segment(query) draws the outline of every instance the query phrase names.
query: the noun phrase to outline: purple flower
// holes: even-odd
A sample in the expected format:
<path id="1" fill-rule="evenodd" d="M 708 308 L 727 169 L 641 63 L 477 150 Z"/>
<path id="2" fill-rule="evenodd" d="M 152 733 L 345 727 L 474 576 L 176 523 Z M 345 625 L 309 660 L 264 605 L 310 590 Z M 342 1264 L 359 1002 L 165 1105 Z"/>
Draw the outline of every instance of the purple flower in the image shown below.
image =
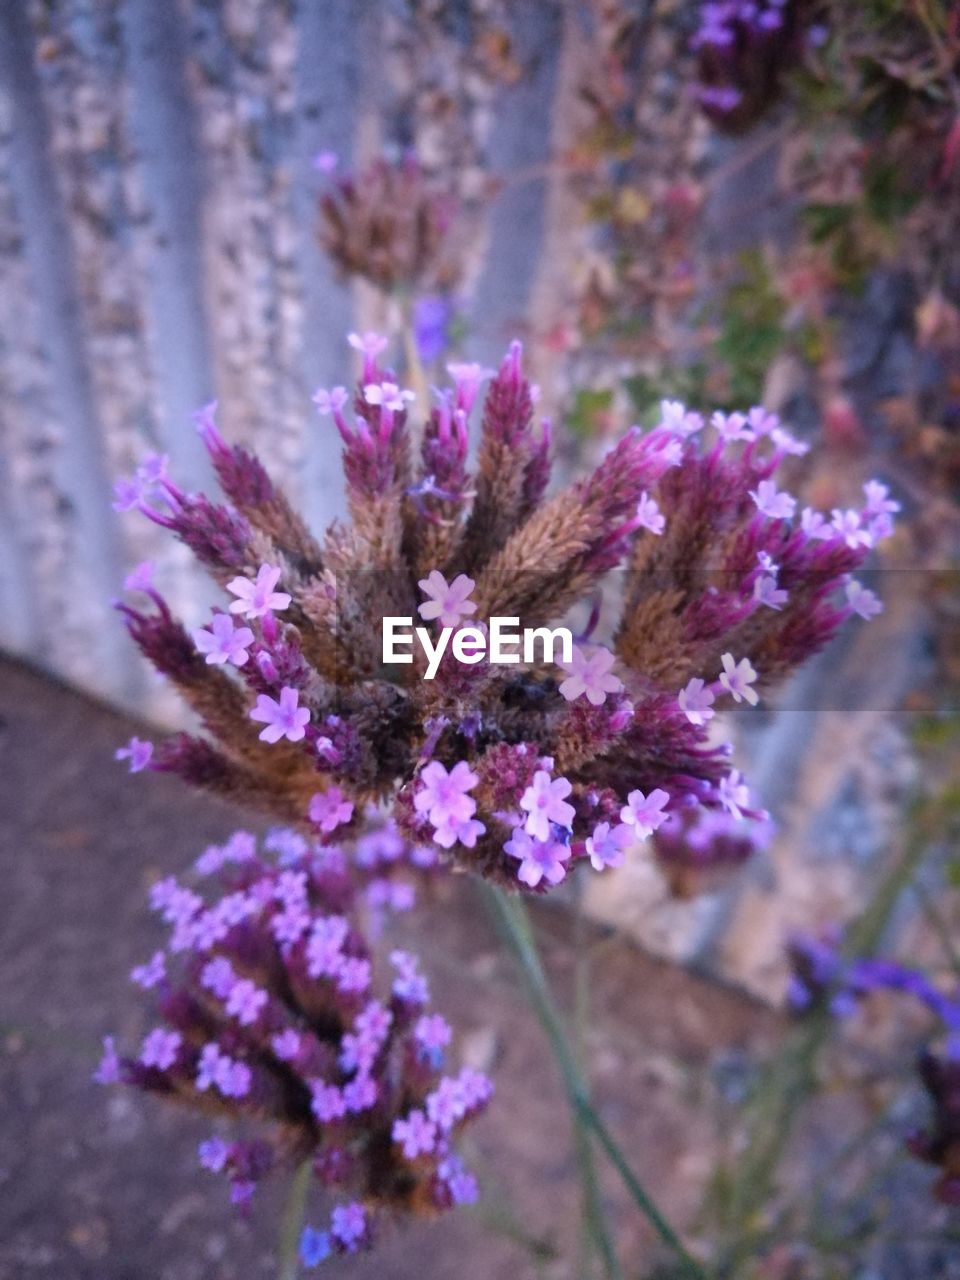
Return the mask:
<path id="1" fill-rule="evenodd" d="M 340 385 L 329 391 L 323 388 L 318 388 L 312 398 L 318 412 L 322 416 L 327 416 L 341 412 L 349 400 L 349 395 L 346 389 Z"/>
<path id="2" fill-rule="evenodd" d="M 634 829 L 635 838 L 640 839 L 649 837 L 668 817 L 665 807 L 671 797 L 664 789 L 656 788 L 646 796 L 639 790 L 630 791 L 626 805 L 621 810 L 621 821 Z"/>
<path id="3" fill-rule="evenodd" d="M 278 612 L 286 609 L 291 602 L 290 594 L 274 591 L 283 570 L 268 564 L 263 564 L 259 567 L 255 581 L 242 577 L 236 577 L 227 583 L 226 589 L 238 598 L 229 605 L 229 613 L 242 615 L 248 618 L 261 618 L 271 611 Z"/>
<path id="4" fill-rule="evenodd" d="M 434 829 L 434 841 L 443 848 L 448 849 L 458 842 L 469 848 L 475 847 L 477 838 L 485 833 L 486 829 L 484 824 L 472 818 L 462 821 L 448 820 Z"/>
<path id="5" fill-rule="evenodd" d="M 360 1203 L 353 1202 L 346 1205 L 334 1207 L 331 1217 L 331 1231 L 333 1235 L 348 1252 L 354 1252 L 361 1242 L 366 1231 L 366 1219 L 363 1207 Z"/>
<path id="6" fill-rule="evenodd" d="M 863 526 L 861 515 L 853 510 L 847 510 L 833 509 L 831 524 L 835 532 L 843 538 L 847 546 L 853 549 L 860 547 L 868 547 L 872 545 L 873 539 L 868 528 Z"/>
<path id="7" fill-rule="evenodd" d="M 415 812 L 426 814 L 433 826 L 456 826 L 470 819 L 476 810 L 476 802 L 466 793 L 478 783 L 478 777 L 465 761 L 458 761 L 449 772 L 441 762 L 434 760 L 425 765 L 419 776 L 420 786 L 414 797 Z"/>
<path id="8" fill-rule="evenodd" d="M 159 1027 L 152 1030 L 144 1039 L 141 1050 L 140 1061 L 144 1066 L 154 1067 L 162 1071 L 172 1066 L 175 1061 L 182 1042 L 182 1037 L 178 1032 Z"/>
<path id="9" fill-rule="evenodd" d="M 330 1123 L 342 1118 L 346 1113 L 347 1109 L 343 1091 L 338 1087 L 320 1080 L 312 1081 L 312 1112 L 321 1123 Z"/>
<path id="10" fill-rule="evenodd" d="M 767 479 L 759 481 L 756 490 L 751 490 L 750 495 L 753 499 L 760 513 L 772 519 L 788 519 L 793 516 L 796 509 L 796 499 L 786 492 L 778 491 L 774 480 Z"/>
<path id="11" fill-rule="evenodd" d="M 339 973 L 343 962 L 343 946 L 349 931 L 348 922 L 341 916 L 327 916 L 316 920 L 312 927 L 306 950 L 308 975 L 312 978 L 332 977 Z"/>
<path id="12" fill-rule="evenodd" d="M 596 826 L 591 836 L 587 837 L 585 844 L 586 850 L 594 869 L 600 871 L 607 867 L 616 867 L 623 863 L 625 850 L 636 838 L 630 826 L 624 825 L 611 826 L 607 821 Z"/>
<path id="13" fill-rule="evenodd" d="M 129 773 L 136 773 L 146 769 L 151 762 L 154 749 L 152 742 L 141 740 L 134 736 L 129 741 L 126 746 L 116 750 L 114 756 L 116 760 L 129 760 Z"/>
<path id="14" fill-rule="evenodd" d="M 564 777 L 552 779 L 546 770 L 537 770 L 531 783 L 520 798 L 520 807 L 527 812 L 525 831 L 539 842 L 549 842 L 551 823 L 570 829 L 575 813 L 574 807 L 564 799 L 572 792 L 572 784 Z"/>
<path id="15" fill-rule="evenodd" d="M 146 964 L 134 967 L 130 974 L 131 981 L 145 990 L 153 987 L 162 982 L 166 974 L 166 962 L 165 953 L 161 950 L 156 952 Z"/>
<path id="16" fill-rule="evenodd" d="M 369 1075 L 361 1074 L 343 1086 L 343 1095 L 347 1113 L 356 1114 L 370 1109 L 376 1104 L 379 1094 L 379 1086 Z"/>
<path id="17" fill-rule="evenodd" d="M 132 591 L 149 592 L 153 587 L 153 580 L 155 572 L 155 563 L 151 560 L 145 560 L 137 565 L 125 578 L 123 584 L 125 590 Z"/>
<path id="18" fill-rule="evenodd" d="M 404 1118 L 399 1118 L 393 1123 L 392 1134 L 394 1142 L 401 1144 L 403 1155 L 408 1159 L 414 1160 L 421 1154 L 426 1154 L 433 1151 L 436 1145 L 437 1127 L 433 1121 L 428 1119 L 422 1110 L 414 1109 Z"/>
<path id="19" fill-rule="evenodd" d="M 332 832 L 338 825 L 349 822 L 353 814 L 353 804 L 345 798 L 339 787 L 331 786 L 325 792 L 317 793 L 310 799 L 308 812 L 310 820 L 319 826 L 324 833 Z"/>
<path id="20" fill-rule="evenodd" d="M 401 389 L 397 384 L 389 382 L 367 384 L 364 388 L 364 398 L 367 404 L 380 407 L 395 412 L 402 412 L 408 403 L 412 403 L 415 399 L 415 393 L 407 389 Z"/>
<path id="21" fill-rule="evenodd" d="M 281 1032 L 274 1034 L 271 1038 L 271 1047 L 275 1055 L 282 1061 L 292 1061 L 297 1057 L 301 1049 L 302 1043 L 301 1034 L 292 1028 L 286 1028 Z"/>
<path id="22" fill-rule="evenodd" d="M 93 1075 L 93 1079 L 98 1083 L 105 1084 L 112 1084 L 119 1083 L 121 1078 L 120 1071 L 120 1059 L 116 1052 L 114 1037 L 108 1036 L 103 1039 L 103 1051 L 101 1059 Z"/>
<path id="23" fill-rule="evenodd" d="M 231 1150 L 230 1146 L 221 1139 L 216 1136 L 200 1143 L 198 1147 L 198 1156 L 201 1167 L 215 1173 L 222 1171 L 226 1165 Z"/>
<path id="24" fill-rule="evenodd" d="M 197 650 L 206 656 L 206 664 L 222 664 L 229 662 L 238 667 L 244 665 L 249 659 L 248 647 L 254 642 L 254 633 L 246 626 L 235 626 L 233 618 L 228 614 L 218 613 L 213 616 L 209 628 L 195 629 L 192 634 Z"/>
<path id="25" fill-rule="evenodd" d="M 724 808 L 735 818 L 740 819 L 744 816 L 743 811 L 749 807 L 750 801 L 749 789 L 744 781 L 741 772 L 734 769 L 720 780 L 718 791 L 720 801 Z"/>
<path id="26" fill-rule="evenodd" d="M 334 151 L 327 149 L 323 149 L 314 156 L 312 163 L 314 168 L 320 172 L 329 174 L 335 170 L 338 164 L 338 156 Z"/>
<path id="27" fill-rule="evenodd" d="M 441 1014 L 424 1014 L 417 1021 L 414 1028 L 414 1035 L 419 1045 L 425 1050 L 431 1053 L 440 1051 L 450 1043 L 452 1032 L 449 1024 Z"/>
<path id="28" fill-rule="evenodd" d="M 639 526 L 645 528 L 656 536 L 661 536 L 665 528 L 665 518 L 661 512 L 658 503 L 644 491 L 641 495 L 637 506 L 636 519 Z"/>
<path id="29" fill-rule="evenodd" d="M 685 438 L 692 435 L 701 430 L 703 423 L 702 417 L 699 413 L 689 412 L 681 402 L 677 401 L 662 400 L 660 407 L 660 419 L 657 425 L 659 429 L 665 430 Z"/>
<path id="30" fill-rule="evenodd" d="M 390 956 L 390 961 L 397 973 L 392 986 L 393 993 L 400 998 L 413 1004 L 426 1004 L 429 999 L 429 989 L 426 979 L 420 974 L 417 957 L 410 953 L 400 950 L 394 950 Z"/>
<path id="31" fill-rule="evenodd" d="M 759 696 L 752 686 L 757 679 L 757 673 L 746 657 L 736 663 L 731 653 L 724 653 L 722 657 L 723 670 L 719 677 L 719 682 L 732 696 L 736 702 L 746 701 L 751 705 L 757 705 Z"/>
<path id="32" fill-rule="evenodd" d="M 706 724 L 715 714 L 712 708 L 715 700 L 714 694 L 701 678 L 692 678 L 678 696 L 678 704 L 691 724 L 700 727 Z"/>
<path id="33" fill-rule="evenodd" d="M 851 578 L 847 581 L 845 590 L 847 601 L 852 611 L 867 621 L 883 611 L 882 603 L 873 591 L 864 587 L 857 579 Z"/>
<path id="34" fill-rule="evenodd" d="M 475 586 L 473 579 L 461 573 L 449 585 L 440 570 L 434 569 L 425 579 L 419 580 L 418 585 L 428 598 L 426 602 L 418 606 L 418 612 L 425 621 L 439 619 L 441 626 L 457 627 L 465 617 L 475 613 L 477 606 L 469 597 Z"/>
<path id="35" fill-rule="evenodd" d="M 301 1234 L 299 1244 L 299 1256 L 302 1263 L 305 1267 L 315 1267 L 328 1258 L 332 1251 L 329 1233 L 310 1226 L 305 1226 Z"/>
<path id="36" fill-rule="evenodd" d="M 787 603 L 788 597 L 787 591 L 778 588 L 775 576 L 768 574 L 763 574 L 756 580 L 754 588 L 754 599 L 760 604 L 778 610 L 782 609 L 783 605 Z"/>
<path id="37" fill-rule="evenodd" d="M 495 375 L 495 370 L 486 368 L 478 363 L 452 362 L 446 366 L 450 377 L 454 380 L 456 391 L 456 404 L 465 414 L 469 414 L 479 393 L 481 382 Z"/>
<path id="38" fill-rule="evenodd" d="M 388 348 L 388 339 L 370 331 L 361 336 L 355 333 L 348 334 L 348 342 L 351 347 L 369 359 L 374 359 Z"/>
<path id="39" fill-rule="evenodd" d="M 608 694 L 622 691 L 623 683 L 611 672 L 616 656 L 603 646 L 597 646 L 590 652 L 578 645 L 573 648 L 570 663 L 562 663 L 562 668 L 571 674 L 559 685 L 559 693 L 570 702 L 584 694 L 591 705 L 598 706 L 604 703 Z"/>
<path id="40" fill-rule="evenodd" d="M 452 1077 L 444 1077 L 440 1081 L 436 1089 L 426 1097 L 426 1110 L 430 1120 L 442 1132 L 449 1132 L 466 1113 L 466 1104 L 460 1082 Z"/>
<path id="41" fill-rule="evenodd" d="M 710 424 L 717 432 L 720 439 L 727 443 L 752 441 L 755 437 L 754 432 L 747 427 L 747 419 L 744 414 L 735 412 L 728 414 L 718 411 L 711 415 Z"/>
<path id="42" fill-rule="evenodd" d="M 249 978 L 236 981 L 229 993 L 226 1003 L 226 1011 L 229 1016 L 236 1017 L 241 1025 L 248 1026 L 256 1022 L 268 1000 L 267 992 L 259 988 Z"/>
<path id="43" fill-rule="evenodd" d="M 249 714 L 251 720 L 264 723 L 267 727 L 260 732 L 259 739 L 268 743 L 275 743 L 285 737 L 291 742 L 298 742 L 304 738 L 306 726 L 310 719 L 309 708 L 298 706 L 299 694 L 295 688 L 284 686 L 281 690 L 279 701 L 263 694 L 258 695 L 256 706 Z"/>
<path id="44" fill-rule="evenodd" d="M 520 881 L 532 888 L 545 879 L 548 884 L 556 884 L 564 879 L 567 869 L 565 865 L 571 855 L 570 846 L 548 839 L 544 840 L 536 839 L 520 826 L 513 830 L 511 839 L 504 844 L 504 851 L 510 856 L 520 860 L 517 876 Z"/>

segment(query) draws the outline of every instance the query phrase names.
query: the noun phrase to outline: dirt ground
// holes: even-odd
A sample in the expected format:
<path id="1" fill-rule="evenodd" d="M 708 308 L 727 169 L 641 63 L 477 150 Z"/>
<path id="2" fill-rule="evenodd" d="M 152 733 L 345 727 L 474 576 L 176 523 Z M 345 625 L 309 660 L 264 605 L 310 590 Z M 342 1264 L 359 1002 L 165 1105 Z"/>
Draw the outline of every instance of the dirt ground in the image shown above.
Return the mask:
<path id="1" fill-rule="evenodd" d="M 197 1167 L 196 1143 L 209 1132 L 205 1121 L 131 1092 L 90 1081 L 104 1033 L 134 1044 L 146 1028 L 149 1007 L 125 975 L 152 950 L 159 931 L 145 909 L 145 889 L 156 876 L 181 871 L 205 844 L 251 822 L 247 816 L 187 792 L 178 782 L 152 773 L 129 778 L 111 755 L 138 725 L 18 665 L 0 665 L 0 1280 L 55 1277 L 59 1280 L 225 1280 L 272 1275 L 282 1185 L 262 1189 L 249 1224 L 235 1220 L 223 1184 Z M 374 1255 L 336 1264 L 343 1276 L 525 1280 L 576 1275 L 578 1220 L 571 1142 L 557 1076 L 514 974 L 469 880 L 453 877 L 394 934 L 419 948 L 433 982 L 436 1006 L 452 1020 L 462 1053 L 494 1075 L 498 1097 L 474 1129 L 469 1157 L 486 1187 L 482 1206 L 384 1234 Z M 585 936 L 594 953 L 589 1050 L 596 1101 L 641 1176 L 679 1223 L 692 1224 L 717 1141 L 704 1100 L 722 1087 L 736 1091 L 743 1062 L 770 1048 L 782 1028 L 778 1016 L 729 992 L 645 957 L 630 944 L 592 929 Z M 656 1256 L 650 1234 L 615 1182 L 604 1181 L 627 1274 L 635 1275 Z M 563 910 L 546 907 L 535 916 L 559 989 L 569 988 L 573 922 Z"/>

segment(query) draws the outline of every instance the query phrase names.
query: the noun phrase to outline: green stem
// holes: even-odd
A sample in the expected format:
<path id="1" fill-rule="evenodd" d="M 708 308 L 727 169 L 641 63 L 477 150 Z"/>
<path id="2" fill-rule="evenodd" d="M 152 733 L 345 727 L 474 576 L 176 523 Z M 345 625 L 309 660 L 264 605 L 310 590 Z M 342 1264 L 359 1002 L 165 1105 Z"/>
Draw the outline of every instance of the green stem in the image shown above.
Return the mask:
<path id="1" fill-rule="evenodd" d="M 675 1253 L 684 1274 L 697 1280 L 706 1280 L 706 1272 L 689 1252 L 633 1172 L 619 1148 L 591 1104 L 586 1086 L 568 1042 L 562 1019 L 549 988 L 522 899 L 484 884 L 483 888 L 492 911 L 519 961 L 526 983 L 532 1006 L 547 1037 L 559 1069 L 575 1123 L 592 1133 L 609 1158 L 635 1203 L 653 1227 L 662 1241 Z"/>
<path id="2" fill-rule="evenodd" d="M 279 1259 L 278 1280 L 296 1280 L 299 1268 L 299 1243 L 311 1178 L 312 1162 L 308 1159 L 303 1161 L 297 1170 L 292 1181 L 289 1195 L 282 1219 L 279 1247 Z"/>

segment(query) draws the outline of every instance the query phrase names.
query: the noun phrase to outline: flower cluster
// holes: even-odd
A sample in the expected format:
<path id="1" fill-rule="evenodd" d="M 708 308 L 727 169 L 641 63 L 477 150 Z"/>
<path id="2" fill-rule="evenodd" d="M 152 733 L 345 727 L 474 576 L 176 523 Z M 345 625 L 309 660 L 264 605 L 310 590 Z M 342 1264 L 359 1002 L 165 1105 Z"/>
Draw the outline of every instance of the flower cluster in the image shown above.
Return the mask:
<path id="1" fill-rule="evenodd" d="M 455 198 L 431 181 L 414 155 L 406 154 L 394 162 L 382 157 L 357 173 L 338 178 L 320 200 L 320 238 L 322 246 L 345 277 L 360 275 L 385 292 L 406 289 L 448 290 L 456 281 L 457 269 L 447 250 L 451 225 L 457 206 Z"/>
<path id="2" fill-rule="evenodd" d="M 809 28 L 804 0 L 710 0 L 700 6 L 699 25 L 692 42 L 698 61 L 697 97 L 704 112 L 719 126 L 732 130 L 744 128 L 755 121 L 778 93 L 783 73 L 799 61 L 807 41 L 822 36 L 821 27 Z"/>
<path id="3" fill-rule="evenodd" d="M 664 401 L 653 430 L 631 429 L 587 477 L 546 498 L 550 469 L 548 427 L 534 422 L 534 395 L 515 342 L 497 372 L 455 363 L 414 448 L 408 420 L 413 398 L 381 360 L 387 343 L 371 334 L 350 338 L 363 355 L 363 373 L 352 397 L 341 386 L 314 396 L 322 419 L 331 418 L 341 438 L 351 521 L 315 539 L 254 455 L 223 440 L 209 407 L 197 419 L 230 506 L 181 491 L 157 464 L 118 488 L 118 505 L 138 510 L 185 540 L 230 597 L 228 608 L 191 633 L 177 621 L 145 571 L 127 581 L 151 606 L 119 605 L 135 642 L 199 714 L 207 733 L 129 747 L 131 768 L 163 770 L 314 832 L 356 828 L 365 804 L 387 805 L 404 837 L 490 879 L 541 892 L 579 863 L 609 867 L 674 813 L 724 812 L 736 819 L 761 817 L 712 722 L 723 707 L 755 705 L 765 690 L 826 643 L 847 618 L 877 613 L 878 598 L 853 575 L 889 531 L 897 505 L 879 482 L 867 484 L 863 506 L 826 516 L 804 507 L 777 482 L 779 464 L 806 448 L 763 408 L 705 418 L 676 402 Z M 418 615 L 429 635 L 448 625 L 481 642 L 492 617 L 517 618 L 524 631 L 558 622 L 582 601 L 594 606 L 572 654 L 542 662 L 464 663 L 448 648 L 429 669 L 421 651 L 406 666 L 382 663 L 382 619 Z M 601 593 L 616 568 L 620 616 L 602 645 L 595 638 Z M 467 470 L 469 421 L 486 383 L 475 472 Z"/>
<path id="4" fill-rule="evenodd" d="M 433 1212 L 475 1198 L 475 1183 L 452 1149 L 455 1136 L 486 1104 L 493 1090 L 485 1076 L 467 1067 L 452 1075 L 441 1074 L 452 1031 L 442 1016 L 429 1010 L 429 987 L 414 955 L 397 949 L 389 954 L 389 973 L 378 974 L 363 918 L 410 905 L 399 870 L 416 871 L 425 858 L 388 826 L 373 827 L 350 852 L 281 828 L 266 836 L 262 849 L 248 832 L 237 832 L 225 845 L 208 847 L 197 860 L 193 885 L 170 877 L 154 885 L 149 901 L 170 929 L 167 944 L 131 973 L 132 982 L 157 996 L 157 1022 L 134 1055 L 120 1056 L 110 1037 L 96 1077 L 104 1083 L 126 1083 L 259 1130 L 255 1138 L 212 1138 L 200 1144 L 200 1164 L 229 1178 L 233 1202 L 246 1207 L 260 1179 L 278 1164 L 310 1159 L 319 1185 L 349 1199 L 335 1207 L 325 1250 L 351 1252 L 370 1243 L 373 1215 L 387 1209 Z M 320 1260 L 319 1232 L 307 1229 L 303 1254 Z"/>

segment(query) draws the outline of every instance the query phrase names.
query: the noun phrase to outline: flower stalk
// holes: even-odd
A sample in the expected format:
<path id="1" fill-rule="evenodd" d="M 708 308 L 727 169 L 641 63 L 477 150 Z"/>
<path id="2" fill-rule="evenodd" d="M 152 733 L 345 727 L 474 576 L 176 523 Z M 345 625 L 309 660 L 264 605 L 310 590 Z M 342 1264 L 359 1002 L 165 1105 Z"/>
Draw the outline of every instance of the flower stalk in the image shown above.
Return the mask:
<path id="1" fill-rule="evenodd" d="M 546 1035 L 561 1075 L 574 1124 L 579 1132 L 597 1141 L 610 1160 L 634 1202 L 650 1223 L 663 1243 L 674 1253 L 681 1268 L 680 1274 L 693 1280 L 706 1280 L 707 1273 L 690 1253 L 635 1174 L 590 1101 L 588 1090 L 568 1041 L 562 1017 L 551 992 L 536 946 L 525 905 L 518 896 L 508 894 L 484 883 L 482 887 L 487 902 L 522 970 L 532 1008 Z"/>

